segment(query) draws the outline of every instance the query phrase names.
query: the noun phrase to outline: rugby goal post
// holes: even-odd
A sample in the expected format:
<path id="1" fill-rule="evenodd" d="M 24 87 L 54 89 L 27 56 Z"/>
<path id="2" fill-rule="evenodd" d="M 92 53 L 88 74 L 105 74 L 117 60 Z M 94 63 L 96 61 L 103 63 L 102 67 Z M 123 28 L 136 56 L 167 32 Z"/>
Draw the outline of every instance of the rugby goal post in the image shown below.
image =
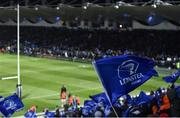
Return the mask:
<path id="1" fill-rule="evenodd" d="M 1 78 L 1 80 L 5 80 L 16 79 L 19 77 L 17 76 L 13 76 L 9 77 L 5 77 Z"/>
<path id="2" fill-rule="evenodd" d="M 4 77 L 0 78 L 2 80 L 3 80 L 17 79 L 16 91 L 17 91 L 16 93 L 20 99 L 22 94 L 21 91 L 22 93 L 22 86 L 20 78 L 20 13 L 19 4 L 17 4 L 17 10 L 16 8 L 17 12 L 17 76 Z"/>
<path id="3" fill-rule="evenodd" d="M 22 95 L 22 86 L 20 78 L 20 13 L 19 4 L 17 4 L 17 77 L 18 81 L 16 87 L 17 94 L 20 99 L 21 99 Z"/>
<path id="4" fill-rule="evenodd" d="M 21 84 L 17 84 L 16 87 L 16 94 L 17 94 L 20 99 L 22 95 L 22 85 Z M 18 76 L 11 76 L 7 77 L 2 77 L 1 80 L 7 80 L 18 79 Z"/>

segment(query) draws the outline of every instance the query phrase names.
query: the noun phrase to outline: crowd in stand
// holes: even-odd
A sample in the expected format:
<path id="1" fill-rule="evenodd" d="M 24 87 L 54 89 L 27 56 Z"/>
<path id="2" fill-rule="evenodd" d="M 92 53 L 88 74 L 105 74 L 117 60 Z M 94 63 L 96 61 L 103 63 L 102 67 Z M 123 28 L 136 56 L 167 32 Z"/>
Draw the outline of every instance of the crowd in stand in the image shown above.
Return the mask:
<path id="1" fill-rule="evenodd" d="M 84 101 L 84 105 L 80 107 L 77 101 L 73 99 L 73 101 L 70 105 L 69 98 L 70 98 L 69 96 L 67 100 L 65 105 L 64 103 L 64 108 L 60 107 L 56 107 L 55 111 L 50 111 L 46 108 L 45 110 L 44 108 L 44 115 L 46 118 L 53 117 L 117 117 L 118 114 L 118 117 L 179 117 L 180 115 L 180 86 L 176 86 L 172 85 L 171 87 L 167 88 L 160 88 L 155 91 L 152 91 L 148 93 L 146 93 L 142 91 L 136 96 L 125 95 L 121 97 L 120 98 L 117 102 L 113 104 L 113 109 L 111 105 L 108 105 L 107 101 L 103 98 L 98 97 L 98 100 L 93 100 L 95 99 L 90 100 L 86 100 Z M 24 116 L 28 117 L 28 115 L 32 115 L 34 112 L 34 117 L 36 114 L 35 115 L 36 110 L 36 106 L 33 105 L 30 109 Z"/>
<path id="2" fill-rule="evenodd" d="M 124 116 L 127 117 L 140 117 L 144 116 L 144 117 L 148 116 L 152 117 L 153 116 L 157 117 L 162 116 L 166 117 L 173 116 L 175 117 L 180 116 L 180 112 L 179 114 L 180 108 L 180 100 L 179 91 L 180 93 L 179 87 L 175 87 L 173 86 L 170 88 L 166 88 L 168 89 L 162 88 L 161 88 L 156 91 L 151 91 L 148 95 L 143 92 L 140 92 L 138 96 L 133 97 L 128 95 L 124 96 L 118 104 L 114 105 L 115 110 L 120 117 Z M 105 109 L 106 109 L 103 104 L 100 104 L 97 108 L 93 110 L 95 111 L 87 115 L 93 116 L 97 116 L 96 112 L 98 111 L 98 107 L 100 107 L 99 110 L 100 108 L 101 115 L 99 114 L 97 115 L 104 116 L 106 116 L 115 117 L 116 115 L 111 108 L 109 112 L 106 111 Z M 86 115 L 84 114 L 82 113 L 82 115 Z M 98 105 L 100 103 L 99 101 Z"/>
<path id="3" fill-rule="evenodd" d="M 134 54 L 140 56 L 147 56 L 155 60 L 159 66 L 172 67 L 176 67 L 176 63 L 180 61 L 180 45 L 179 47 L 180 41 L 178 40 L 180 37 L 179 31 L 166 31 L 144 30 L 120 31 L 92 30 L 94 31 L 88 30 L 82 30 L 80 29 L 72 30 L 61 28 L 32 27 L 21 27 L 21 53 L 28 55 L 35 56 L 51 56 L 59 58 L 66 58 L 87 60 L 91 61 L 91 60 L 99 58 L 118 55 L 125 54 Z M 2 32 L 0 32 L 0 51 L 3 52 L 16 53 L 16 27 L 2 27 L 1 25 Z"/>

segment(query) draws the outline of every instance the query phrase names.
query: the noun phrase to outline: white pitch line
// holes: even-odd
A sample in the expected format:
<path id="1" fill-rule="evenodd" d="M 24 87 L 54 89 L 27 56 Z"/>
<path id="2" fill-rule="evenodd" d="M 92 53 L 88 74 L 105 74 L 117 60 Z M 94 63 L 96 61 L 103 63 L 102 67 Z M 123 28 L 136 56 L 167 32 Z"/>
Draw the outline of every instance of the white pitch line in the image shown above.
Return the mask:
<path id="1" fill-rule="evenodd" d="M 2 78 L 2 80 L 6 80 L 15 79 L 17 78 L 17 76 L 14 76 L 10 77 L 6 77 Z"/>
<path id="2" fill-rule="evenodd" d="M 5 94 L 14 93 L 16 92 L 12 92 L 8 91 L 10 92 L 0 92 L 0 94 Z"/>
<path id="3" fill-rule="evenodd" d="M 91 66 L 87 65 L 80 65 L 77 67 L 84 68 L 89 68 Z"/>
<path id="4" fill-rule="evenodd" d="M 27 99 L 34 99 L 45 98 L 59 95 L 59 93 L 55 93 L 57 94 L 46 95 L 42 96 L 38 96 L 26 98 Z M 74 93 L 85 91 L 90 90 L 100 89 L 102 87 L 98 87 L 96 88 L 86 89 L 73 91 L 71 92 Z"/>

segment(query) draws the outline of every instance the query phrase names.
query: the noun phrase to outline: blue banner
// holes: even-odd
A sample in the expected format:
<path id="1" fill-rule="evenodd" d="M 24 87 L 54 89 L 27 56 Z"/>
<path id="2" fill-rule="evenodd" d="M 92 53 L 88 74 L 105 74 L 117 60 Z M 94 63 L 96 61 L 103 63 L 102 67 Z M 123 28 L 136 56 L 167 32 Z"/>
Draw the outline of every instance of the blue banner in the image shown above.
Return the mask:
<path id="1" fill-rule="evenodd" d="M 30 111 L 27 111 L 24 115 L 25 118 L 36 118 L 37 116 L 35 111 L 34 111 L 28 110 Z"/>
<path id="2" fill-rule="evenodd" d="M 55 112 L 50 112 L 49 111 L 45 112 L 45 114 L 46 118 L 54 118 L 55 116 Z"/>
<path id="3" fill-rule="evenodd" d="M 122 55 L 124 56 L 120 56 L 108 58 L 97 60 L 93 62 L 95 68 L 98 74 L 103 86 L 105 89 L 112 103 L 115 103 L 118 98 L 123 95 L 125 95 L 127 94 L 141 85 L 148 80 L 153 76 L 157 76 L 158 74 L 154 69 L 154 61 L 151 60 L 146 58 L 142 58 L 131 55 Z"/>
<path id="4" fill-rule="evenodd" d="M 0 102 L 0 112 L 4 115 L 2 116 L 8 117 L 12 116 L 14 112 L 21 110 L 24 106 L 22 102 L 16 94 L 14 94 L 6 98 Z"/>
<path id="5" fill-rule="evenodd" d="M 163 80 L 168 83 L 175 83 L 178 79 L 180 75 L 180 69 L 174 73 L 170 76 L 163 77 Z"/>
<path id="6" fill-rule="evenodd" d="M 95 111 L 97 104 L 96 105 L 95 101 L 91 100 L 85 100 L 84 102 L 84 106 L 81 108 L 82 112 L 83 115 L 86 116 L 91 116 L 93 112 L 94 111 Z"/>
<path id="7" fill-rule="evenodd" d="M 84 106 L 93 106 L 91 107 L 95 106 L 96 106 L 96 105 L 95 101 L 91 100 L 85 100 L 84 102 Z"/>
<path id="8" fill-rule="evenodd" d="M 145 93 L 142 91 L 141 91 L 137 99 L 136 104 L 137 105 L 143 103 L 148 103 L 152 101 L 153 97 L 148 95 L 145 94 L 147 93 Z"/>
<path id="9" fill-rule="evenodd" d="M 0 96 L 0 102 L 4 100 L 3 96 Z"/>
<path id="10" fill-rule="evenodd" d="M 103 102 L 104 104 L 110 106 L 110 104 L 107 97 L 105 93 L 101 93 L 99 94 L 94 95 L 89 97 L 97 103 Z"/>

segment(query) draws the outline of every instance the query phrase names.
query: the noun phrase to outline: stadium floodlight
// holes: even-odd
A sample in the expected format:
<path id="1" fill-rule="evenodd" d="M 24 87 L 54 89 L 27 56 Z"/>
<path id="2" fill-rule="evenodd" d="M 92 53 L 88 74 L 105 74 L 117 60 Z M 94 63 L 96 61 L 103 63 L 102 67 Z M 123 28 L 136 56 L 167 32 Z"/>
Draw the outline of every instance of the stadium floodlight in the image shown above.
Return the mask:
<path id="1" fill-rule="evenodd" d="M 83 9 L 87 9 L 87 6 L 83 6 Z"/>
<path id="2" fill-rule="evenodd" d="M 157 8 L 157 5 L 156 4 L 152 4 L 153 9 L 154 8 Z"/>
<path id="3" fill-rule="evenodd" d="M 154 8 L 158 8 L 156 7 L 161 4 L 161 1 L 159 0 L 154 0 L 152 5 L 150 5 Z"/>
<path id="4" fill-rule="evenodd" d="M 117 9 L 120 7 L 117 5 L 113 6 Z"/>
<path id="5" fill-rule="evenodd" d="M 119 27 L 122 28 L 122 24 L 120 24 Z"/>
<path id="6" fill-rule="evenodd" d="M 134 6 L 134 5 L 121 1 L 117 2 L 116 2 L 114 6 L 114 8 L 119 9 L 120 6 Z"/>
<path id="7" fill-rule="evenodd" d="M 55 20 L 56 18 L 56 22 L 60 21 L 61 17 L 60 19 L 60 16 L 56 16 Z"/>
<path id="8" fill-rule="evenodd" d="M 34 8 L 36 12 L 37 11 L 40 9 L 37 7 Z"/>
<path id="9" fill-rule="evenodd" d="M 57 5 L 56 10 L 59 10 L 61 8 L 58 6 Z"/>
<path id="10" fill-rule="evenodd" d="M 93 4 L 88 2 L 83 5 L 83 9 L 86 9 L 91 5 Z"/>

